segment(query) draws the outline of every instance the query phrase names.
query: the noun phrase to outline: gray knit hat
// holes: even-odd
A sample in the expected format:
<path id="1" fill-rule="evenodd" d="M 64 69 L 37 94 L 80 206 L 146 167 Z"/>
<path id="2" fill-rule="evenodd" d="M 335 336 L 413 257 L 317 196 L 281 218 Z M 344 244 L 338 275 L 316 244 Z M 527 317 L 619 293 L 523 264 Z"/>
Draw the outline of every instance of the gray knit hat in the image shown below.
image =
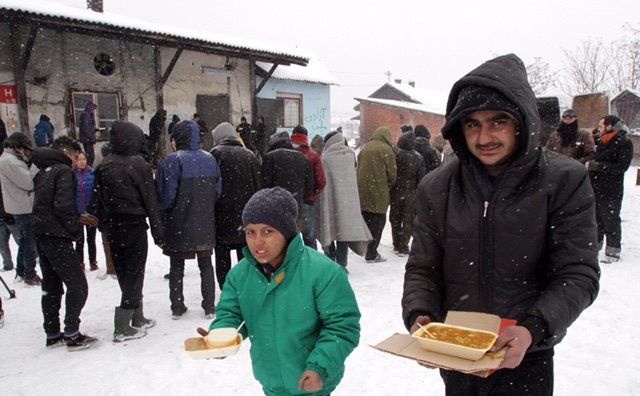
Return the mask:
<path id="1" fill-rule="evenodd" d="M 266 224 L 276 229 L 284 236 L 287 241 L 292 241 L 298 232 L 296 221 L 298 214 L 298 205 L 292 194 L 286 190 L 280 187 L 273 187 L 275 188 L 263 189 L 255 193 L 246 204 L 242 214 L 243 226 L 245 227 L 249 224 Z"/>

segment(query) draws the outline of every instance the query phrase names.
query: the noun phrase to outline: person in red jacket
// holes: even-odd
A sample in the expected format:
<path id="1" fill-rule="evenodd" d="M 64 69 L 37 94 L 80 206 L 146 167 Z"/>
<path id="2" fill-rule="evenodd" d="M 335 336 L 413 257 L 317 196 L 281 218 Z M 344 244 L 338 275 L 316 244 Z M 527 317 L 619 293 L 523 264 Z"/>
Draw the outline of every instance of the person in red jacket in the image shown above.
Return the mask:
<path id="1" fill-rule="evenodd" d="M 303 125 L 299 125 L 294 128 L 291 139 L 295 149 L 308 157 L 312 165 L 314 180 L 314 185 L 313 194 L 304 203 L 301 216 L 302 220 L 301 230 L 303 239 L 305 245 L 317 250 L 316 231 L 316 211 L 315 204 L 316 196 L 322 192 L 326 184 L 326 180 L 320 155 L 310 149 L 307 129 Z"/>

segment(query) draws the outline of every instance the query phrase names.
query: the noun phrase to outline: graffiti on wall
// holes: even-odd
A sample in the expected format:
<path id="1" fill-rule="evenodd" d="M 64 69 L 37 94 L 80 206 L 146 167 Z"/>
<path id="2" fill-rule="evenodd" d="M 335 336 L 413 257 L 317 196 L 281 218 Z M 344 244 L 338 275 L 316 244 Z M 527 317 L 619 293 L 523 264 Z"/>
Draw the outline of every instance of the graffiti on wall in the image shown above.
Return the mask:
<path id="1" fill-rule="evenodd" d="M 320 134 L 329 131 L 330 126 L 330 122 L 326 116 L 327 112 L 327 108 L 323 107 L 318 107 L 315 113 L 304 117 L 304 124 L 309 131 L 314 131 Z"/>

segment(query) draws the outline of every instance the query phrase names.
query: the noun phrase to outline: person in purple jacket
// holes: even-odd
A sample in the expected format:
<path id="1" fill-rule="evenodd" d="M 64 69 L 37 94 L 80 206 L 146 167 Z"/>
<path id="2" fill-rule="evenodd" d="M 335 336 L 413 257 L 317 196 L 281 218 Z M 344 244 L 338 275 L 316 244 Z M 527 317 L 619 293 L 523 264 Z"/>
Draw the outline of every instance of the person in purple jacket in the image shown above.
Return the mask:
<path id="1" fill-rule="evenodd" d="M 83 144 L 83 148 L 87 158 L 87 162 L 89 166 L 92 166 L 95 158 L 94 146 L 96 142 L 96 127 L 95 123 L 94 112 L 97 106 L 94 102 L 89 102 L 80 116 L 79 121 L 79 141 Z"/>

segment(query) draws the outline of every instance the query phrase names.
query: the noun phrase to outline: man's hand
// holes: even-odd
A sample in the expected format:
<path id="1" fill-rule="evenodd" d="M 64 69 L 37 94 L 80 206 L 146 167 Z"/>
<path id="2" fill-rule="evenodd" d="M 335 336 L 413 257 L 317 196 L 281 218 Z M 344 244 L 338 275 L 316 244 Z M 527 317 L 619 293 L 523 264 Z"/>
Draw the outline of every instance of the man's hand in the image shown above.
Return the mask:
<path id="1" fill-rule="evenodd" d="M 411 328 L 410 330 L 410 334 L 412 334 L 416 332 L 420 327 L 418 324 L 425 326 L 430 323 L 430 318 L 427 316 L 418 316 L 415 323 L 414 324 Z"/>
<path id="2" fill-rule="evenodd" d="M 81 214 L 79 219 L 80 223 L 91 226 L 92 227 L 97 227 L 99 223 L 99 221 L 97 217 L 93 215 L 89 214 Z"/>
<path id="3" fill-rule="evenodd" d="M 496 341 L 490 352 L 497 352 L 506 346 L 508 349 L 503 360 L 498 369 L 507 368 L 515 368 L 519 366 L 526 352 L 533 342 L 532 336 L 528 329 L 522 326 L 508 326 L 501 334 Z"/>
<path id="4" fill-rule="evenodd" d="M 323 381 L 319 374 L 314 371 L 310 370 L 306 370 L 303 374 L 299 382 L 299 390 L 303 390 L 307 392 L 316 392 L 322 389 L 323 385 Z"/>
<path id="5" fill-rule="evenodd" d="M 427 316 L 419 316 L 414 324 L 411 328 L 410 330 L 410 334 L 412 334 L 416 332 L 420 327 L 418 324 L 425 326 L 430 323 L 430 318 Z M 422 362 L 418 362 L 418 364 L 422 366 L 431 369 L 439 368 Z"/>

